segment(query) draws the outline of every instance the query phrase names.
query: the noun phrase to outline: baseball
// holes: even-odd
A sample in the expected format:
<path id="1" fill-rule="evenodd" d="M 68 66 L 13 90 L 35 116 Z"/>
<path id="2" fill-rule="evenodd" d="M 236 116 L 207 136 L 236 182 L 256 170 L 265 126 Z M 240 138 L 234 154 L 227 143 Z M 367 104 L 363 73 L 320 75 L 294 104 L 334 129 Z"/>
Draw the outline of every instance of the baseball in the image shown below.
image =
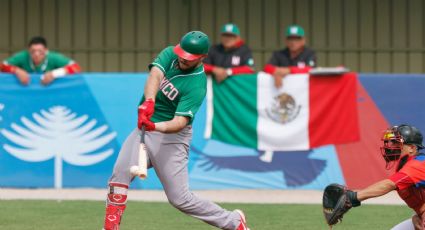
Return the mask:
<path id="1" fill-rule="evenodd" d="M 131 166 L 130 169 L 130 173 L 133 175 L 137 175 L 138 171 L 139 171 L 139 167 L 137 166 Z"/>

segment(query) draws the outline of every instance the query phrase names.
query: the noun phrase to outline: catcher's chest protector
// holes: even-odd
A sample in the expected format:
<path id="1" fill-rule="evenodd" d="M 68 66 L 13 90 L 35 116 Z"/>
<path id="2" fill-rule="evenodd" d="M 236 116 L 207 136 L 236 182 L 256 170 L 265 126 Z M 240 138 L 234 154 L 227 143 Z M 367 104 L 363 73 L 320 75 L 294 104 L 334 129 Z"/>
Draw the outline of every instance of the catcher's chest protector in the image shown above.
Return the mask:
<path id="1" fill-rule="evenodd" d="M 410 187 L 402 190 L 398 190 L 399 195 L 405 202 L 410 208 L 414 209 L 416 213 L 420 215 L 422 210 L 423 212 L 425 208 L 425 188 L 417 187 Z M 421 207 L 424 206 L 424 208 Z"/>

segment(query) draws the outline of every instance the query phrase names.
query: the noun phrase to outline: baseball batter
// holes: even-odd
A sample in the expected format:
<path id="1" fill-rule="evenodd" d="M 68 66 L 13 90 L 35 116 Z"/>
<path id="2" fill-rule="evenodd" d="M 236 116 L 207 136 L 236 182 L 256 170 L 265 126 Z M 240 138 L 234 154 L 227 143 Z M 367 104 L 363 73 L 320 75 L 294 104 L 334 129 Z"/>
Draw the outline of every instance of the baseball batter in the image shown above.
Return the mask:
<path id="1" fill-rule="evenodd" d="M 208 36 L 201 31 L 192 31 L 183 36 L 179 44 L 165 48 L 149 66 L 149 75 L 138 111 L 138 127 L 127 138 L 122 147 L 114 167 L 113 173 L 109 181 L 109 192 L 107 196 L 107 203 L 104 226 L 105 230 L 118 230 L 121 218 L 126 207 L 127 193 L 130 182 L 134 179 L 130 172 L 130 167 L 138 163 L 138 151 L 140 138 L 139 129 L 144 125 L 147 132 L 145 139 L 148 157 L 147 162 L 149 168 L 153 167 L 161 182 L 169 202 L 176 208 L 188 215 L 192 216 L 218 228 L 232 230 L 247 230 L 245 217 L 241 210 L 229 211 L 209 201 L 201 199 L 189 191 L 187 166 L 188 162 L 189 144 L 191 140 L 192 132 L 191 125 L 195 115 L 201 105 L 206 94 L 206 77 L 202 62 L 208 52 L 210 44 Z"/>

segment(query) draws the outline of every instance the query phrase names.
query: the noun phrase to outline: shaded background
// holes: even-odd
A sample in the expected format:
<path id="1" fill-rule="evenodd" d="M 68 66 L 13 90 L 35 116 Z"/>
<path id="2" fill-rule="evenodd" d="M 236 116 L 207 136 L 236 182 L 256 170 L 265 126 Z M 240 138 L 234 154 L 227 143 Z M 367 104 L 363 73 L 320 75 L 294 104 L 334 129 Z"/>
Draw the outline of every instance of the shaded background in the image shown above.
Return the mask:
<path id="1" fill-rule="evenodd" d="M 425 19 L 425 2 L 421 0 L 240 0 L 0 0 L 0 59 L 4 59 L 15 51 L 23 49 L 31 36 L 42 35 L 47 37 L 50 49 L 60 51 L 76 59 L 85 71 L 108 72 L 127 71 L 146 71 L 147 65 L 164 46 L 177 43 L 180 37 L 187 31 L 198 29 L 207 33 L 215 43 L 219 39 L 219 29 L 224 23 L 233 22 L 240 27 L 242 36 L 253 50 L 257 70 L 261 69 L 270 56 L 272 51 L 283 47 L 283 31 L 289 24 L 297 23 L 305 28 L 309 44 L 317 51 L 319 66 L 334 66 L 343 64 L 355 71 L 367 72 L 419 73 L 424 71 L 425 62 L 424 58 L 425 46 L 423 23 Z"/>

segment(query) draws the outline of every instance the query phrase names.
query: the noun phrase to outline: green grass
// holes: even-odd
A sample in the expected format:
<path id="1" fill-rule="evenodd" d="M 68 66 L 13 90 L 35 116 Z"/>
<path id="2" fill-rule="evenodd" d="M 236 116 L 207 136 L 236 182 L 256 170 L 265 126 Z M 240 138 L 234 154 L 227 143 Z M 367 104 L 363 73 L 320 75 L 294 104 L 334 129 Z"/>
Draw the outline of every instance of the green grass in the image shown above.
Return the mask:
<path id="1" fill-rule="evenodd" d="M 93 229 L 101 230 L 104 214 L 104 202 L 94 201 L 64 201 L 60 202 L 54 201 L 6 201 L 0 200 L 0 229 L 15 230 L 27 230 L 34 229 L 53 230 L 82 229 L 86 230 Z M 291 205 L 269 204 L 260 205 L 256 204 L 222 204 L 226 208 L 232 210 L 236 208 L 244 209 L 250 228 L 254 230 L 309 229 L 313 230 L 330 229 L 325 225 L 320 205 Z M 135 229 L 152 230 L 208 230 L 213 228 L 195 219 L 182 214 L 167 203 L 141 202 L 129 202 L 122 223 L 122 230 L 131 230 Z M 342 229 L 352 230 L 379 229 L 388 230 L 394 225 L 411 216 L 412 211 L 404 206 L 394 206 L 362 205 L 361 207 L 352 209 L 344 218 L 343 222 L 333 228 L 337 230 Z"/>

